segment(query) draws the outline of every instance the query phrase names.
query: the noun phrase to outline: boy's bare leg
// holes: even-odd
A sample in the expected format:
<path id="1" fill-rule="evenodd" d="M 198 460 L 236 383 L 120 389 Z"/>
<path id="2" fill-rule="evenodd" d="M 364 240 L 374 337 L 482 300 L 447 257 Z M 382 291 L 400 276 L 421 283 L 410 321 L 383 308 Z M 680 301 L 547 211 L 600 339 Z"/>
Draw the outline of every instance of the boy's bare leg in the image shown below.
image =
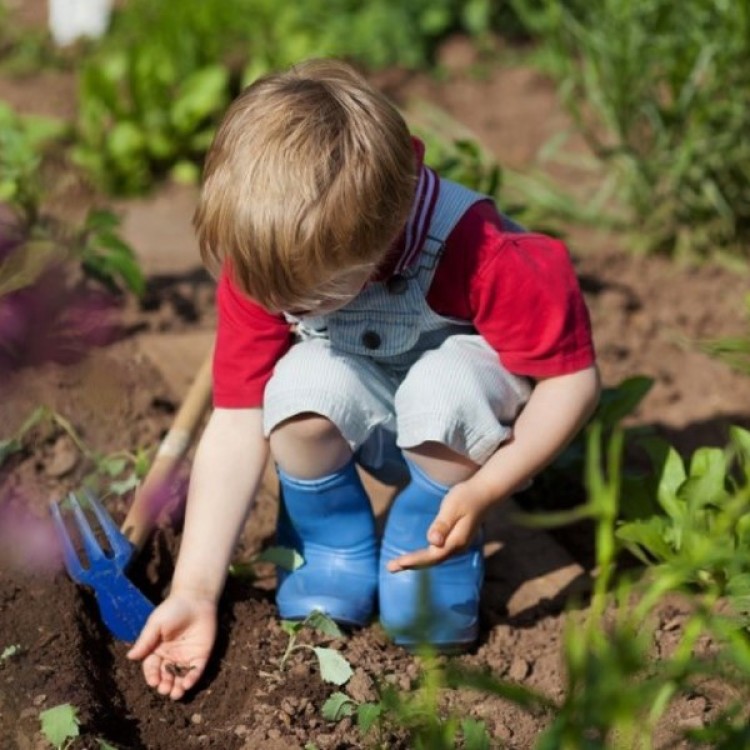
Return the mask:
<path id="1" fill-rule="evenodd" d="M 403 451 L 406 458 L 419 466 L 430 478 L 443 485 L 452 486 L 469 478 L 478 470 L 479 466 L 471 460 L 440 443 L 434 442 L 425 442 L 420 445 Z"/>
<path id="2" fill-rule="evenodd" d="M 352 452 L 348 444 L 334 424 L 324 417 L 313 413 L 305 413 L 286 420 L 273 430 L 270 437 L 270 448 L 275 461 L 284 472 L 301 479 L 312 479 L 334 473 L 343 467 L 352 457 Z"/>

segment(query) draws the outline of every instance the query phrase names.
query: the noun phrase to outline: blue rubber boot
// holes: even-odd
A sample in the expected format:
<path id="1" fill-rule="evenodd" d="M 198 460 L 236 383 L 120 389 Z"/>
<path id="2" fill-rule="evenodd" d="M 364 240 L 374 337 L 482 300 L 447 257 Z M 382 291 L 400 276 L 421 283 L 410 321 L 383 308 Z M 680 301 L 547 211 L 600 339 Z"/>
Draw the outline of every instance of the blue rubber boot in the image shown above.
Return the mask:
<path id="1" fill-rule="evenodd" d="M 278 579 L 276 600 L 280 616 L 284 619 L 304 619 L 314 610 L 321 611 L 343 625 L 363 626 L 370 621 L 375 606 L 378 574 L 378 553 L 374 518 L 370 502 L 352 461 L 336 473 L 314 480 L 298 480 L 278 469 L 281 497 L 277 534 L 277 544 L 298 550 L 304 559 L 304 564 L 293 572 L 277 567 Z"/>
<path id="2" fill-rule="evenodd" d="M 470 647 L 477 639 L 479 627 L 479 599 L 485 569 L 479 535 L 467 551 L 429 568 L 391 573 L 385 568 L 388 562 L 402 554 L 428 547 L 427 531 L 437 515 L 441 503 L 450 488 L 433 481 L 413 462 L 408 462 L 412 481 L 396 498 L 390 511 L 381 547 L 379 579 L 380 622 L 396 644 L 409 648 L 428 643 L 442 651 L 460 651 Z"/>

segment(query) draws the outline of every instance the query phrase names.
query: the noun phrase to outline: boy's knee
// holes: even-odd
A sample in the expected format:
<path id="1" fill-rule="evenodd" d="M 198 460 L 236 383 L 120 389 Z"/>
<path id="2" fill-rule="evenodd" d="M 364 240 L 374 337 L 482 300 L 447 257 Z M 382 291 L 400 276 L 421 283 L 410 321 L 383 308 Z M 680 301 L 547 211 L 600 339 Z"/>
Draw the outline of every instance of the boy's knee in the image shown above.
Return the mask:
<path id="1" fill-rule="evenodd" d="M 275 442 L 280 440 L 297 442 L 302 444 L 323 441 L 328 441 L 342 436 L 334 423 L 322 415 L 311 412 L 307 412 L 293 416 L 283 421 L 272 430 L 270 436 L 272 450 Z"/>

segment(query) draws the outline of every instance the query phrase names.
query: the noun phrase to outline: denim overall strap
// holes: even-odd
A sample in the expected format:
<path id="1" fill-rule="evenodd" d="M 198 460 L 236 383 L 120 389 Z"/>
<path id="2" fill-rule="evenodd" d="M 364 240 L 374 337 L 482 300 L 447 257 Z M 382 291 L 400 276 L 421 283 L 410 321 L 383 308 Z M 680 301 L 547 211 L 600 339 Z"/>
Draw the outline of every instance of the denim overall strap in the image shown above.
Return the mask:
<path id="1" fill-rule="evenodd" d="M 297 327 L 301 338 L 321 337 L 330 340 L 332 346 L 342 352 L 370 357 L 377 361 L 407 367 L 420 350 L 434 346 L 434 342 L 424 340 L 424 334 L 441 330 L 455 329 L 457 322 L 440 316 L 429 308 L 425 298 L 431 284 L 447 238 L 466 211 L 476 202 L 488 199 L 485 195 L 472 191 L 451 181 L 440 179 L 439 192 L 425 241 L 417 257 L 408 268 L 384 281 L 369 284 L 346 306 L 326 316 L 303 319 Z M 471 329 L 469 322 L 462 321 L 458 324 L 464 333 Z M 420 340 L 425 346 L 417 346 Z"/>

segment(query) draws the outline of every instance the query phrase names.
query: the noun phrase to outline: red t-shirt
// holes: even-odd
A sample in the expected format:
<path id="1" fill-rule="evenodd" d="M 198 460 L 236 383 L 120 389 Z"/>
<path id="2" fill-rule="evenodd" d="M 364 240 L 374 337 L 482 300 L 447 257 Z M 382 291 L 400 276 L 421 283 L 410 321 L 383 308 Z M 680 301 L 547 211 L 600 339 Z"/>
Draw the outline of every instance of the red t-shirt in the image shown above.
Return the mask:
<path id="1" fill-rule="evenodd" d="M 572 373 L 593 365 L 595 358 L 589 318 L 567 249 L 562 242 L 540 234 L 503 232 L 502 219 L 491 201 L 481 201 L 470 208 L 450 234 L 426 299 L 436 313 L 470 322 L 496 351 L 505 369 L 519 375 L 542 378 Z M 218 324 L 213 373 L 215 407 L 233 408 L 262 406 L 263 391 L 277 361 L 293 343 L 290 327 L 283 316 L 270 313 L 237 290 L 225 272 L 220 275 L 217 292 Z M 409 248 L 403 248 L 390 259 L 392 268 Z M 388 278 L 388 267 L 377 278 Z"/>

